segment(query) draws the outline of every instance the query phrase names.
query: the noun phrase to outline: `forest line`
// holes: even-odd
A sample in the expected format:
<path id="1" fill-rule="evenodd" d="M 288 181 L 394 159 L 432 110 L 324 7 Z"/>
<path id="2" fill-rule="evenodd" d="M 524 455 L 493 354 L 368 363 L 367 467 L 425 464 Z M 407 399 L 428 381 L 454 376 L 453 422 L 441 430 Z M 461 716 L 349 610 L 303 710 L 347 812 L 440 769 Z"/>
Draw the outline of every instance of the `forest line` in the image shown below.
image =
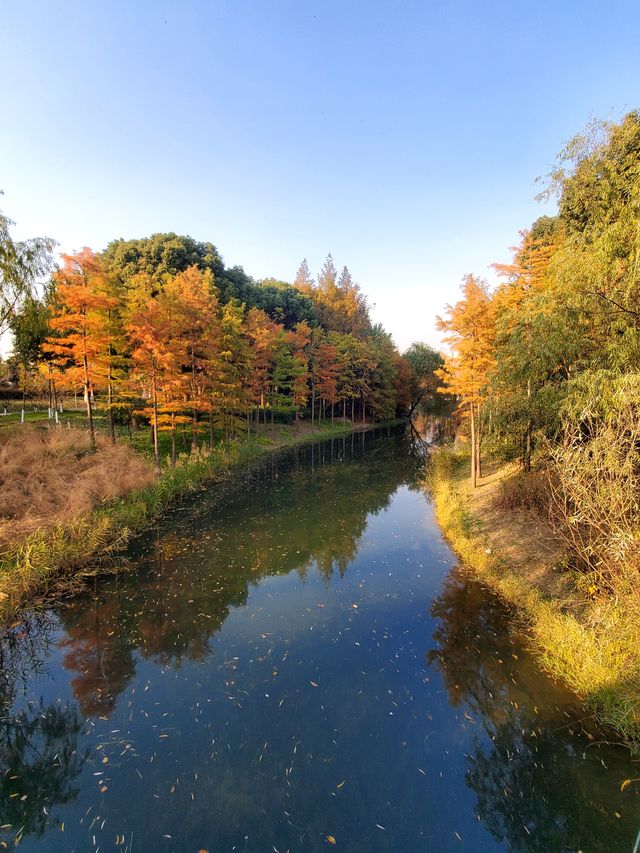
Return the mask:
<path id="1" fill-rule="evenodd" d="M 229 441 L 241 434 L 260 434 L 261 424 L 307 416 L 313 425 L 322 418 L 384 421 L 412 411 L 423 396 L 438 355 L 429 346 L 415 345 L 403 357 L 382 325 L 371 322 L 367 300 L 345 266 L 339 275 L 329 254 L 315 282 L 304 260 L 292 284 L 272 279 L 255 282 L 240 268 L 226 269 L 214 245 L 171 234 L 159 234 L 139 240 L 114 241 L 100 255 L 87 248 L 63 257 L 61 265 L 51 276 L 42 299 L 29 289 L 6 320 L 13 333 L 12 369 L 25 397 L 30 388 L 40 388 L 49 398 L 50 413 L 59 409 L 58 393 L 82 389 L 90 435 L 94 444 L 94 406 L 105 412 L 112 441 L 116 438 L 115 423 L 137 426 L 141 422 L 150 424 L 156 465 L 161 465 L 159 436 L 166 432 L 171 438 L 171 464 L 176 465 L 176 431 L 188 429 L 192 451 L 202 443 L 213 446 L 216 435 Z"/>

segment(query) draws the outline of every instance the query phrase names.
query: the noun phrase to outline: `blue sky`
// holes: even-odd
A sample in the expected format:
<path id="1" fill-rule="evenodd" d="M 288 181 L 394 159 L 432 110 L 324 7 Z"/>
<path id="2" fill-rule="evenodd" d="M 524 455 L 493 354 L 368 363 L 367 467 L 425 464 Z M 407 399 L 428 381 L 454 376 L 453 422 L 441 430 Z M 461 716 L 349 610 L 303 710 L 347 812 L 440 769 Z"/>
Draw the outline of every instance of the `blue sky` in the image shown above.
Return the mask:
<path id="1" fill-rule="evenodd" d="M 315 272 L 330 250 L 339 266 L 346 263 L 375 306 L 373 315 L 392 332 L 401 349 L 418 339 L 436 342 L 434 315 L 456 297 L 461 277 L 469 271 L 491 278 L 490 262 L 506 259 L 519 231 L 547 209 L 534 201 L 536 176 L 547 173 L 560 147 L 592 117 L 616 117 L 640 104 L 640 4 L 633 2 L 433 2 L 263 1 L 41 2 L 0 2 L 0 49 L 4 80 L 0 94 L 0 183 L 3 211 L 17 221 L 17 236 L 50 235 L 67 251 L 87 245 L 100 250 L 110 239 L 170 230 L 215 242 L 228 264 L 241 264 L 251 276 L 292 279 L 303 256 Z"/>

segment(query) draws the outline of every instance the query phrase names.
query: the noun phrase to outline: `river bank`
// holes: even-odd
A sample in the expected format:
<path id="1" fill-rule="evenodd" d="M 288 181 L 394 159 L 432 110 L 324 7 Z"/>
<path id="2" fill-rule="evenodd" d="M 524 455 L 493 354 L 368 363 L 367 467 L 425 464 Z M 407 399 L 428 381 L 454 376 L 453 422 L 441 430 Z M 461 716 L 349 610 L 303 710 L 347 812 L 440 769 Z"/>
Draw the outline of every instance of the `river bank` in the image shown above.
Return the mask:
<path id="1" fill-rule="evenodd" d="M 489 466 L 475 491 L 468 484 L 468 460 L 465 454 L 444 446 L 435 451 L 431 460 L 428 485 L 433 497 L 437 519 L 446 537 L 464 564 L 473 574 L 515 608 L 526 629 L 537 656 L 544 668 L 575 691 L 602 724 L 614 730 L 635 753 L 640 752 L 640 649 L 637 623 L 626 603 L 581 587 L 580 577 L 568 571 L 561 547 L 544 515 L 532 508 L 511 508 L 499 500 L 517 475 L 514 466 Z"/>
<path id="2" fill-rule="evenodd" d="M 182 497 L 212 483 L 220 483 L 229 478 L 234 467 L 280 449 L 370 429 L 380 425 L 325 421 L 312 426 L 306 423 L 295 425 L 278 424 L 266 430 L 260 437 L 221 443 L 211 449 L 203 447 L 189 454 L 181 454 L 175 467 L 164 466 L 158 479 L 143 488 L 133 488 L 121 497 L 99 503 L 90 511 L 59 521 L 45 529 L 39 529 L 4 546 L 0 555 L 0 620 L 5 620 L 27 603 L 36 605 L 57 596 L 71 591 L 86 582 L 87 577 L 107 570 L 111 561 L 116 559 L 131 538 L 149 526 L 171 505 Z"/>

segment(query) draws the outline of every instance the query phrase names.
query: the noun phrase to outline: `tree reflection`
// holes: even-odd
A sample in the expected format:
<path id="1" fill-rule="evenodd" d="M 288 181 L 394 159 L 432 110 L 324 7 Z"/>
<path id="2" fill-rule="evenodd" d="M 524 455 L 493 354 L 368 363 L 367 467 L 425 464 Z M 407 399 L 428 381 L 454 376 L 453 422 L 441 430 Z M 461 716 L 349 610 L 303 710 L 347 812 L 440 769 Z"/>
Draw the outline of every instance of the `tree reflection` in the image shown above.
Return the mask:
<path id="1" fill-rule="evenodd" d="M 552 851 L 609 851 L 630 849 L 640 816 L 639 798 L 634 794 L 624 800 L 618 786 L 604 785 L 599 776 L 618 768 L 621 780 L 630 774 L 629 760 L 624 750 L 595 745 L 593 733 L 584 731 L 579 723 L 570 724 L 580 715 L 569 694 L 538 670 L 531 656 L 515 642 L 510 632 L 512 614 L 483 588 L 454 571 L 446 581 L 442 593 L 431 608 L 439 623 L 434 635 L 438 647 L 427 656 L 440 668 L 451 704 L 466 707 L 467 714 L 479 725 L 468 760 L 467 783 L 477 796 L 477 815 L 496 838 L 505 843 L 509 850 L 536 853 Z"/>
<path id="2" fill-rule="evenodd" d="M 2 770 L 0 777 L 0 822 L 13 842 L 28 833 L 42 834 L 51 821 L 50 811 L 55 806 L 70 802 L 77 796 L 78 789 L 72 784 L 82 769 L 85 757 L 78 752 L 78 738 L 83 724 L 75 707 L 61 702 L 27 701 L 19 696 L 21 684 L 25 689 L 29 678 L 44 671 L 44 662 L 51 646 L 52 622 L 45 616 L 35 615 L 5 631 L 0 640 L 0 763 Z"/>
<path id="3" fill-rule="evenodd" d="M 304 579 L 315 567 L 328 584 L 334 575 L 343 576 L 356 555 L 370 515 L 383 511 L 399 484 L 411 480 L 417 470 L 417 459 L 408 454 L 405 436 L 381 440 L 364 433 L 267 457 L 221 485 L 200 493 L 191 507 L 177 509 L 163 530 L 148 538 L 135 571 L 97 581 L 92 598 L 84 593 L 60 613 L 67 634 L 61 642 L 65 667 L 74 672 L 72 686 L 84 714 L 106 716 L 134 673 L 136 655 L 166 666 L 178 666 L 182 660 L 201 660 L 211 652 L 211 637 L 220 629 L 231 610 L 245 604 L 252 586 L 265 577 L 296 572 Z"/>

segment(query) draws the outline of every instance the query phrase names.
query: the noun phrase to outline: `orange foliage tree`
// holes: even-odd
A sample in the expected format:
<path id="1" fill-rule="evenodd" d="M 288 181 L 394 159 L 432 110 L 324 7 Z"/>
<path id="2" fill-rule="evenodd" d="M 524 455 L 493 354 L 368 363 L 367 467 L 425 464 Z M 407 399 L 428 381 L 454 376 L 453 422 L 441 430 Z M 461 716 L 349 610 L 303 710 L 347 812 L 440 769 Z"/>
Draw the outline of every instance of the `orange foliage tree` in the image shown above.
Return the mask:
<path id="1" fill-rule="evenodd" d="M 142 388 L 143 396 L 149 403 L 140 410 L 151 422 L 155 464 L 158 470 L 160 466 L 158 438 L 160 428 L 172 430 L 173 442 L 172 460 L 175 464 L 175 431 L 177 418 L 183 422 L 188 419 L 180 413 L 184 405 L 179 405 L 177 401 L 184 398 L 179 348 L 174 345 L 172 316 L 166 300 L 148 295 L 146 299 L 140 299 L 131 312 L 126 325 L 126 330 L 132 346 L 131 361 L 131 383 Z"/>
<path id="2" fill-rule="evenodd" d="M 58 311 L 49 321 L 50 328 L 57 336 L 48 337 L 43 349 L 53 355 L 58 365 L 64 368 L 65 381 L 72 385 L 81 384 L 83 388 L 91 443 L 95 449 L 95 435 L 93 413 L 94 390 L 109 386 L 112 369 L 113 352 L 109 318 L 118 301 L 114 296 L 108 295 L 107 277 L 100 261 L 90 249 L 85 247 L 80 252 L 62 256 L 63 266 L 54 276 L 57 297 Z"/>
<path id="3" fill-rule="evenodd" d="M 459 399 L 461 407 L 469 417 L 471 440 L 471 481 L 474 488 L 481 474 L 480 455 L 480 410 L 485 395 L 488 378 L 494 363 L 495 321 L 492 300 L 486 283 L 471 275 L 467 275 L 463 281 L 462 290 L 463 298 L 453 306 L 448 306 L 446 318 L 437 317 L 437 329 L 445 333 L 443 340 L 451 347 L 451 355 L 446 357 L 443 368 L 436 372 L 443 384 L 440 390 L 444 393 L 453 394 Z"/>
<path id="4" fill-rule="evenodd" d="M 191 413 L 192 437 L 192 451 L 198 447 L 198 416 L 200 412 L 209 411 L 212 417 L 213 404 L 206 391 L 211 391 L 211 373 L 219 356 L 221 332 L 217 316 L 217 299 L 213 289 L 213 279 L 211 271 L 203 271 L 192 265 L 185 271 L 171 278 L 165 285 L 158 298 L 166 313 L 170 327 L 173 350 L 178 370 L 182 375 Z M 179 377 L 174 378 L 179 383 Z"/>

